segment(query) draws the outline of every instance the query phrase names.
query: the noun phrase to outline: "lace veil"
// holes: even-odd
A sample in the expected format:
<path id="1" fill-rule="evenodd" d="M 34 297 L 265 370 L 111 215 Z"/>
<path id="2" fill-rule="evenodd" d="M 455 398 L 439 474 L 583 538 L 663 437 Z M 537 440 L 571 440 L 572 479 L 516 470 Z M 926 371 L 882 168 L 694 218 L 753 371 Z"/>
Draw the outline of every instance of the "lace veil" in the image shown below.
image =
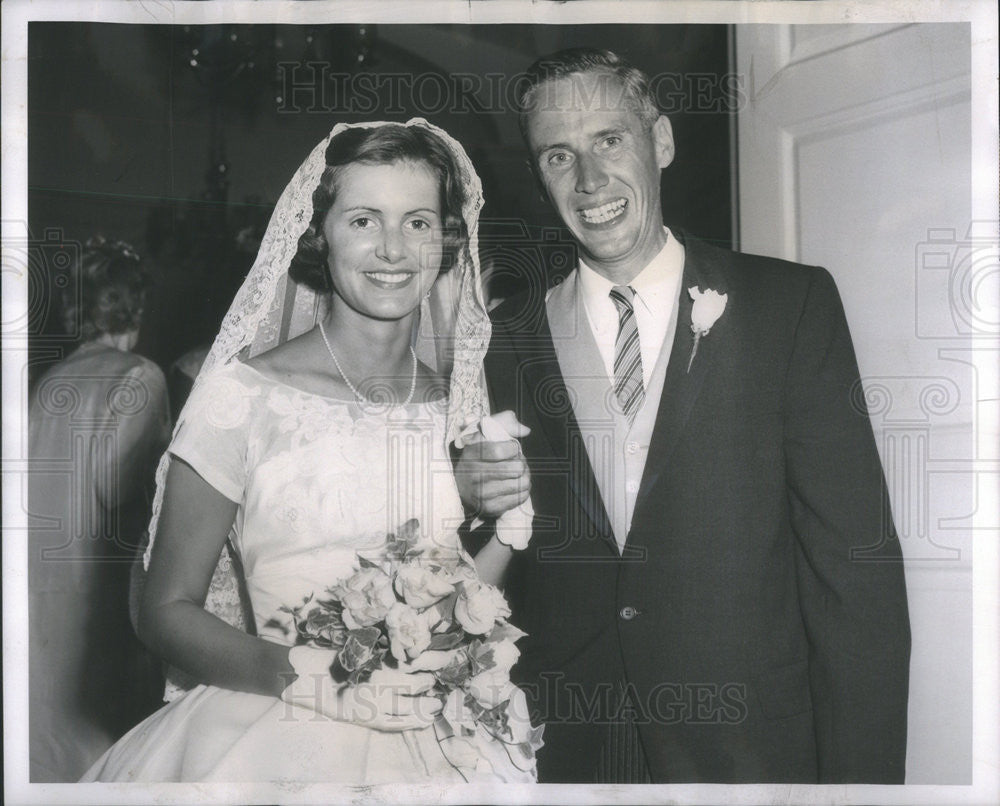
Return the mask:
<path id="1" fill-rule="evenodd" d="M 312 328 L 326 313 L 327 298 L 288 278 L 288 268 L 312 216 L 312 195 L 326 166 L 325 153 L 330 140 L 348 128 L 399 125 L 422 127 L 434 133 L 448 146 L 459 169 L 464 201 L 463 214 L 468 233 L 468 244 L 460 249 L 455 266 L 441 274 L 422 304 L 413 344 L 420 360 L 442 375 L 449 374 L 450 393 L 447 423 L 448 441 L 453 440 L 465 425 L 488 413 L 482 366 L 490 337 L 490 324 L 483 298 L 478 251 L 478 221 L 483 202 L 481 182 L 462 146 L 441 129 L 418 117 L 401 124 L 382 121 L 356 124 L 338 124 L 311 152 L 284 190 L 274 210 L 255 261 L 222 322 L 221 328 L 195 381 L 195 388 L 221 367 L 243 355 L 252 357 Z M 204 608 L 231 624 L 246 631 L 254 627 L 238 582 L 241 576 L 237 558 L 228 541 L 214 574 Z M 159 461 L 148 544 L 142 561 L 147 570 L 159 519 L 170 456 L 168 451 Z M 178 670 L 168 669 L 164 700 L 171 700 L 195 683 Z M 174 433 L 184 424 L 186 412 L 182 409 Z"/>

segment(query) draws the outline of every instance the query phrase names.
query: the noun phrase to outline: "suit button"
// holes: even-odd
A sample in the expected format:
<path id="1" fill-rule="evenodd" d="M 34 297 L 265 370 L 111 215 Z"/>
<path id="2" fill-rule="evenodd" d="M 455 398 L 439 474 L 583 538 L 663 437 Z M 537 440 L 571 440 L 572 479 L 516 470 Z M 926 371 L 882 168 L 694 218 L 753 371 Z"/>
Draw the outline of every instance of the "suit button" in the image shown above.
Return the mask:
<path id="1" fill-rule="evenodd" d="M 640 613 L 636 608 L 629 606 L 625 606 L 620 609 L 619 614 L 620 618 L 624 620 L 631 620 Z"/>

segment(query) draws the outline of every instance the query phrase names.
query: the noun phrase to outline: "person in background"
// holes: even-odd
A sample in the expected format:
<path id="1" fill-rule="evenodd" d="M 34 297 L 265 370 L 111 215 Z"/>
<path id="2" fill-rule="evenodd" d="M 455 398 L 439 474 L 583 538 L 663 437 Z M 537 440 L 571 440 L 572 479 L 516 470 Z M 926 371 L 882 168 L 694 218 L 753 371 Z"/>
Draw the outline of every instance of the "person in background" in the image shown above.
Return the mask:
<path id="1" fill-rule="evenodd" d="M 129 568 L 147 521 L 155 463 L 170 437 L 170 418 L 164 375 L 156 364 L 132 352 L 141 326 L 150 279 L 133 247 L 125 243 L 93 239 L 84 246 L 62 298 L 63 321 L 68 333 L 79 333 L 83 343 L 39 378 L 29 400 L 29 686 L 30 780 L 34 782 L 73 782 L 130 726 L 157 706 L 159 669 L 134 636 L 128 613 Z"/>

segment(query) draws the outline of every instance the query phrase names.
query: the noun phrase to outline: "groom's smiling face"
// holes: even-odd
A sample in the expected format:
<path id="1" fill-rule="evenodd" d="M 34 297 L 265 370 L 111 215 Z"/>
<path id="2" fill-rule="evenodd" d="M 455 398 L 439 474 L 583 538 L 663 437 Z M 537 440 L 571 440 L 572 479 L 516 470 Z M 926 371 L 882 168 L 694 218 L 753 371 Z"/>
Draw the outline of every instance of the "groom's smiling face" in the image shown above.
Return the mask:
<path id="1" fill-rule="evenodd" d="M 589 266 L 618 284 L 628 282 L 661 250 L 664 240 L 660 195 L 660 171 L 673 159 L 673 140 L 669 122 L 661 115 L 652 125 L 641 120 L 617 78 L 607 73 L 582 73 L 548 81 L 535 88 L 532 99 L 533 107 L 527 119 L 526 134 L 535 170 L 549 199 L 580 245 L 582 256 Z"/>

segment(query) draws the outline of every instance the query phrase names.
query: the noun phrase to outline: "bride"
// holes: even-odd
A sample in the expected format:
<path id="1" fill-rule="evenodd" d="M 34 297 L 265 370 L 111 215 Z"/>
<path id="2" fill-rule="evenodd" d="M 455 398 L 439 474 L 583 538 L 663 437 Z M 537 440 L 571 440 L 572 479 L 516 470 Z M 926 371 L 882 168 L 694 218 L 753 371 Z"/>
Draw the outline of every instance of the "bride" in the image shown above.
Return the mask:
<path id="1" fill-rule="evenodd" d="M 328 674 L 334 650 L 294 646 L 295 628 L 287 611 L 351 574 L 359 550 L 376 551 L 400 524 L 414 517 L 441 547 L 461 552 L 456 529 L 464 518 L 445 445 L 487 409 L 479 374 L 490 331 L 479 284 L 476 232 L 482 197 L 478 178 L 461 146 L 436 127 L 415 119 L 406 124 L 340 125 L 310 154 L 282 195 L 253 268 L 226 318 L 178 424 L 161 469 L 165 473 L 139 623 L 140 636 L 166 660 L 200 682 L 125 735 L 85 776 L 84 781 L 318 781 L 353 784 L 485 778 L 504 781 L 534 781 L 534 760 L 494 750 L 459 760 L 435 725 L 442 701 L 432 695 L 433 675 L 412 667 L 378 670 L 366 684 L 339 687 Z M 212 575 L 227 540 L 242 567 L 253 615 L 246 632 L 209 613 L 226 610 Z M 475 558 L 480 577 L 490 583 L 504 546 L 495 542 Z M 432 368 L 451 373 L 446 384 Z"/>

